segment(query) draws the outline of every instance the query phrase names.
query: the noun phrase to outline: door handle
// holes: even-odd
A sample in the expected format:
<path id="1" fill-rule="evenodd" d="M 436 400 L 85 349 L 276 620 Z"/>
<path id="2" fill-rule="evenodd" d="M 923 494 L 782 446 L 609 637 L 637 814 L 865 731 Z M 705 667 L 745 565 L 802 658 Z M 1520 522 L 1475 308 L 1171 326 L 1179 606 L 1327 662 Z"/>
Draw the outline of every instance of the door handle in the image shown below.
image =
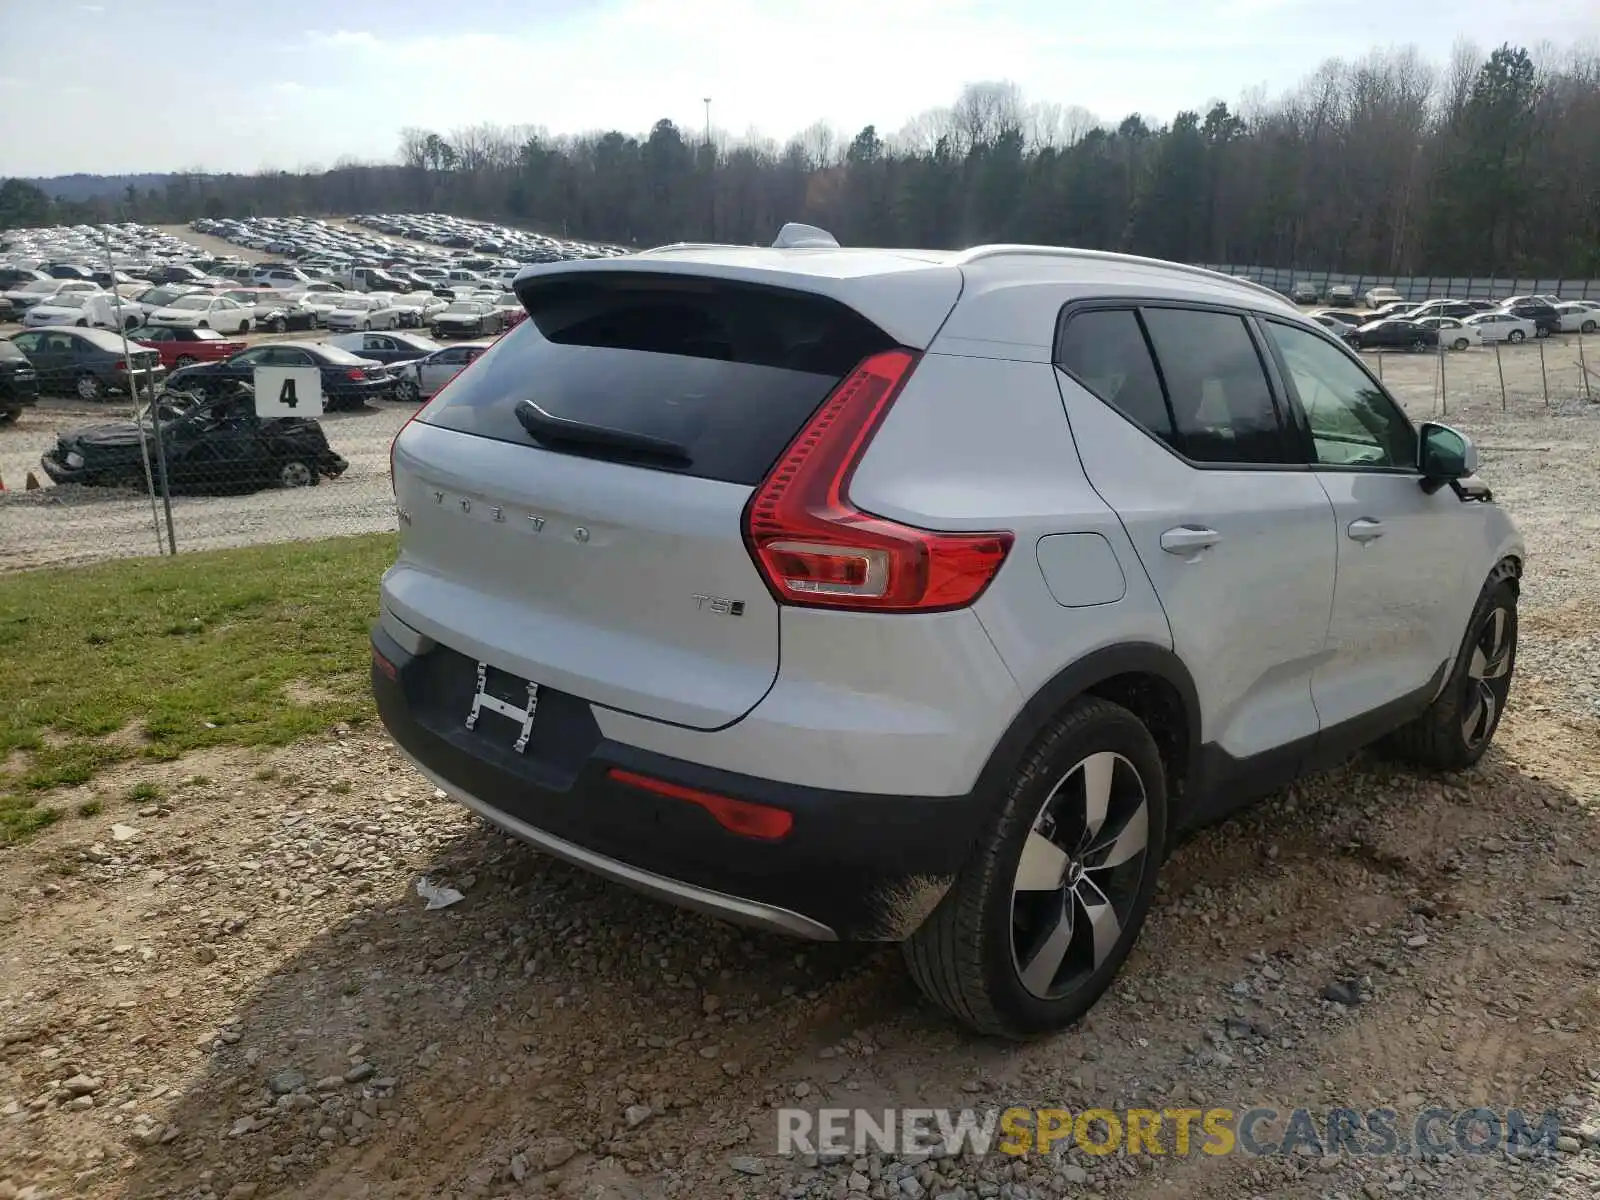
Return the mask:
<path id="1" fill-rule="evenodd" d="M 1177 555 L 1192 555 L 1216 545 L 1222 540 L 1222 536 L 1214 530 L 1193 526 L 1180 526 L 1164 531 L 1160 539 L 1160 545 L 1163 551 Z"/>
<path id="2" fill-rule="evenodd" d="M 1347 534 L 1351 539 L 1361 543 L 1369 542 L 1381 537 L 1385 531 L 1382 522 L 1375 519 L 1363 517 L 1352 521 L 1347 529 Z"/>

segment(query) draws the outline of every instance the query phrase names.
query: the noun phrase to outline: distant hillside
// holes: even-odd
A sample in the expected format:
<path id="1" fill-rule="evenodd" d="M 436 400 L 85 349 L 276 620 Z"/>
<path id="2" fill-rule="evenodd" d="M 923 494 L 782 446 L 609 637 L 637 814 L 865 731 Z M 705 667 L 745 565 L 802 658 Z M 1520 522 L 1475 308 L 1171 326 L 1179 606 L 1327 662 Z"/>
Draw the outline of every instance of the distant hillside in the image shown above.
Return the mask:
<path id="1" fill-rule="evenodd" d="M 101 197 L 122 197 L 128 185 L 133 184 L 142 192 L 152 189 L 162 189 L 172 177 L 170 173 L 151 174 L 107 175 L 76 174 L 54 177 L 32 178 L 24 181 L 40 188 L 51 198 L 79 202 Z"/>

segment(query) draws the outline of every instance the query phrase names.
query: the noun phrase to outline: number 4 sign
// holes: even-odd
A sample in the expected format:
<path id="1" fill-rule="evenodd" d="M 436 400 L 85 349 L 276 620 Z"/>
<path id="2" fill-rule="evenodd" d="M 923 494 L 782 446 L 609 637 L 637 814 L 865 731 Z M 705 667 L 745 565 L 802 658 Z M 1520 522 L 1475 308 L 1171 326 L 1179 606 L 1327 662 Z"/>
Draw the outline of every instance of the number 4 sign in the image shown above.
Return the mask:
<path id="1" fill-rule="evenodd" d="M 316 418 L 323 414 L 323 401 L 321 371 L 314 367 L 285 367 L 263 366 L 255 369 L 253 382 L 256 415 L 262 419 L 291 417 Z"/>

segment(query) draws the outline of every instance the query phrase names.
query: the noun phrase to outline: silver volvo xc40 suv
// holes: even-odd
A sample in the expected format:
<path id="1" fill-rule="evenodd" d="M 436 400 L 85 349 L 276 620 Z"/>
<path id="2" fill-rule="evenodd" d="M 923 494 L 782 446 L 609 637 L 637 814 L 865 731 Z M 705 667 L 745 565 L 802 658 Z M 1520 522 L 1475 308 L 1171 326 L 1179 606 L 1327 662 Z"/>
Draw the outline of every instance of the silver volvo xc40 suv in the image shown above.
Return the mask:
<path id="1" fill-rule="evenodd" d="M 819 229 L 789 226 L 772 247 L 674 246 L 626 257 L 530 266 L 514 285 L 529 315 L 417 412 L 391 449 L 401 543 L 373 633 L 373 689 L 392 738 L 430 780 L 483 817 L 545 851 L 671 902 L 805 938 L 899 940 L 925 994 L 975 1030 L 1024 1037 L 1072 1022 L 1104 991 L 1139 933 L 1163 858 L 1182 833 L 1372 742 L 1424 768 L 1463 769 L 1483 755 L 1505 707 L 1514 663 L 1523 542 L 1476 473 L 1471 441 L 1443 424 L 1415 425 L 1358 356 L 1264 287 L 1194 268 L 1109 253 L 1014 245 L 950 252 L 843 249 Z"/>

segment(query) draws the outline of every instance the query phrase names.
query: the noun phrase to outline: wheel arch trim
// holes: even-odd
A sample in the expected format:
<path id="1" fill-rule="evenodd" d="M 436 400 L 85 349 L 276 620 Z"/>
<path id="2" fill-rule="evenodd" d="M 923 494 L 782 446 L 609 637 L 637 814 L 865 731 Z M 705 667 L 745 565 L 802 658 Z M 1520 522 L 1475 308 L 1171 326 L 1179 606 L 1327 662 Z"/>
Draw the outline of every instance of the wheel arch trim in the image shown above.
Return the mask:
<path id="1" fill-rule="evenodd" d="M 1185 773 L 1190 773 L 1198 760 L 1202 727 L 1202 711 L 1194 679 L 1180 657 L 1170 647 L 1154 642 L 1127 642 L 1104 647 L 1075 660 L 1046 681 L 1020 709 L 997 742 L 979 776 L 976 791 L 988 800 L 996 799 L 1027 748 L 1044 727 L 1072 701 L 1114 678 L 1129 675 L 1149 675 L 1161 680 L 1174 688 L 1183 707 L 1187 738 L 1183 748 Z M 1175 797 L 1169 797 L 1169 820 L 1178 807 Z"/>

